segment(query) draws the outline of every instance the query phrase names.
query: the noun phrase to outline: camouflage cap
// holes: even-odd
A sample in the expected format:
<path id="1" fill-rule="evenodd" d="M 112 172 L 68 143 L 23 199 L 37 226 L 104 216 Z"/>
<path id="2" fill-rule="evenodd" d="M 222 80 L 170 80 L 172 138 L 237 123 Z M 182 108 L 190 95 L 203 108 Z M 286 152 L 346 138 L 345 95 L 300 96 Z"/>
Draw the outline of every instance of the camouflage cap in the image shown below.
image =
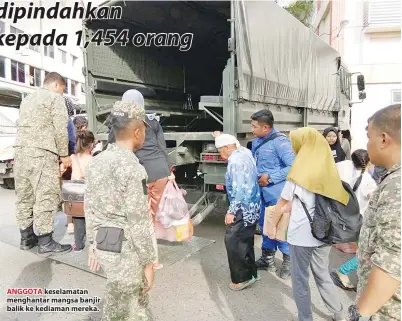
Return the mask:
<path id="1" fill-rule="evenodd" d="M 118 101 L 114 104 L 111 114 L 112 118 L 124 118 L 128 120 L 130 119 L 135 120 L 142 120 L 147 127 L 151 127 L 150 126 L 146 121 L 146 117 L 145 110 L 143 106 L 144 105 L 139 105 L 132 102 Z"/>

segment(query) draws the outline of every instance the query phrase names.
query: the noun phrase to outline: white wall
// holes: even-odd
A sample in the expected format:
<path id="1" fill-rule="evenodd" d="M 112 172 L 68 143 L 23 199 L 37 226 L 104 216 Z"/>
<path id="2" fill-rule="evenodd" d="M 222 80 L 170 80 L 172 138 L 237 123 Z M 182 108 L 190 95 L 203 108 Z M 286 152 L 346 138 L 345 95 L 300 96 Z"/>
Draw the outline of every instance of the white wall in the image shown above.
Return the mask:
<path id="1" fill-rule="evenodd" d="M 362 103 L 353 105 L 352 110 L 352 122 L 351 126 L 352 144 L 352 150 L 360 149 L 361 148 L 366 149 L 367 145 L 366 127 L 368 118 L 380 109 L 384 108 L 392 103 L 392 90 L 399 89 L 400 91 L 400 84 L 381 84 L 377 85 L 366 85 L 367 99 Z"/>
<path id="2" fill-rule="evenodd" d="M 351 125 L 352 141 L 352 149 L 365 148 L 366 150 L 367 138 L 365 129 L 367 125 L 367 119 L 378 110 L 392 104 L 392 90 L 400 90 L 401 74 L 401 53 L 402 49 L 401 40 L 401 33 L 397 31 L 389 32 L 385 27 L 383 32 L 366 32 L 363 26 L 363 1 L 346 1 L 345 19 L 349 20 L 350 24 L 344 30 L 344 58 L 351 72 L 361 72 L 365 77 L 367 98 L 362 104 L 354 104 L 352 108 L 352 121 Z M 353 86 L 353 100 L 358 102 L 357 89 L 355 83 Z"/>
<path id="3" fill-rule="evenodd" d="M 27 34 L 32 34 L 41 33 L 45 34 L 50 33 L 52 29 L 56 29 L 56 34 L 60 34 L 64 33 L 68 34 L 68 41 L 67 45 L 59 48 L 55 46 L 54 51 L 54 58 L 48 57 L 44 55 L 44 47 L 42 46 L 39 53 L 29 49 L 28 46 L 17 51 L 12 47 L 1 47 L 0 52 L 0 56 L 6 57 L 6 79 L 0 78 L 0 86 L 19 91 L 30 92 L 34 90 L 29 84 L 29 66 L 35 67 L 41 69 L 42 73 L 42 83 L 46 72 L 56 71 L 68 80 L 68 95 L 76 99 L 80 103 L 85 103 L 85 96 L 81 91 L 81 87 L 85 81 L 82 70 L 84 64 L 82 49 L 76 43 L 75 31 L 81 30 L 82 23 L 80 19 L 70 20 L 64 20 L 60 19 L 56 20 L 42 19 L 43 20 L 23 19 L 14 24 L 11 20 L 2 19 L 1 21 L 6 23 L 5 29 L 6 33 L 10 33 L 10 27 L 15 27 Z M 26 76 L 25 84 L 11 80 L 11 59 L 25 64 L 25 72 Z M 73 80 L 79 83 L 75 88 L 76 93 L 73 97 L 70 88 Z M 63 64 L 60 49 L 65 50 L 67 61 Z M 54 1 L 46 0 L 41 3 L 44 7 L 54 4 Z M 25 3 L 27 7 L 31 1 L 17 1 L 16 4 L 20 6 Z M 34 0 L 35 5 L 39 5 L 39 0 Z M 73 65 L 73 56 L 77 58 Z"/>

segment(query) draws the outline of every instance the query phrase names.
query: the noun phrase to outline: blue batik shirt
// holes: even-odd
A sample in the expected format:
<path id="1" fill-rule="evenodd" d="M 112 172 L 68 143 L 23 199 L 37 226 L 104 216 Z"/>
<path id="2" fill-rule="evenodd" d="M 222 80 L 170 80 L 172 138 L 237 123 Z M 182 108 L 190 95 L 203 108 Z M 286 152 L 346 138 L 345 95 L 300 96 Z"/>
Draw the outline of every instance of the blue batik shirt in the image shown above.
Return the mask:
<path id="1" fill-rule="evenodd" d="M 255 225 L 259 218 L 260 206 L 260 190 L 257 182 L 258 178 L 256 165 L 251 153 L 248 149 L 242 147 L 238 150 L 234 151 L 228 160 L 228 164 L 227 171 L 225 176 L 227 193 L 230 203 L 228 213 L 236 214 L 240 210 L 243 216 L 244 226 L 250 226 Z"/>

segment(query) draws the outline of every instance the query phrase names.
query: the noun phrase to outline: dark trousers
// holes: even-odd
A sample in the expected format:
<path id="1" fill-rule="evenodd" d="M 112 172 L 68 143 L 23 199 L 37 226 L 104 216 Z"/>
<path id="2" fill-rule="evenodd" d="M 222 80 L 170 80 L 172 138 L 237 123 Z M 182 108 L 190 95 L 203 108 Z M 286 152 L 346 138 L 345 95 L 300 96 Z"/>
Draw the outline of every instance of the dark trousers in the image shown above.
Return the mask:
<path id="1" fill-rule="evenodd" d="M 85 247 L 86 227 L 85 218 L 83 217 L 73 217 L 74 231 L 76 250 L 81 250 Z"/>
<path id="2" fill-rule="evenodd" d="M 226 230 L 225 241 L 231 277 L 232 282 L 236 284 L 248 281 L 253 277 L 257 278 L 257 271 L 254 252 L 254 238 L 255 226 L 251 226 L 245 227 L 243 219 L 238 218 L 243 216 L 237 214 L 235 224 L 228 225 Z"/>

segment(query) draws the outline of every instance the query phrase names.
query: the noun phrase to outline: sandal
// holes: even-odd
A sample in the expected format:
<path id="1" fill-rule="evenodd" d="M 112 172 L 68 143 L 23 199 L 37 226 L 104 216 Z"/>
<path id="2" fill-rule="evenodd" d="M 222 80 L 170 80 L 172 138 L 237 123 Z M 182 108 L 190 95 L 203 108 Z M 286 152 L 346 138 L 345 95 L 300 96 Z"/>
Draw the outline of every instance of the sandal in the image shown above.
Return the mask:
<path id="1" fill-rule="evenodd" d="M 261 279 L 259 275 L 257 275 L 257 278 L 253 277 L 248 281 L 242 283 L 241 282 L 239 287 L 235 287 L 232 282 L 231 284 L 230 282 L 229 288 L 234 291 L 239 291 L 244 289 L 250 286 L 256 282 L 257 281 Z"/>
<path id="2" fill-rule="evenodd" d="M 336 271 L 334 271 L 330 273 L 331 278 L 336 286 L 337 286 L 344 290 L 349 291 L 356 291 L 356 287 L 355 287 L 350 283 L 345 285 L 339 277 Z M 351 287 L 350 287 L 346 285 L 351 285 Z"/>

